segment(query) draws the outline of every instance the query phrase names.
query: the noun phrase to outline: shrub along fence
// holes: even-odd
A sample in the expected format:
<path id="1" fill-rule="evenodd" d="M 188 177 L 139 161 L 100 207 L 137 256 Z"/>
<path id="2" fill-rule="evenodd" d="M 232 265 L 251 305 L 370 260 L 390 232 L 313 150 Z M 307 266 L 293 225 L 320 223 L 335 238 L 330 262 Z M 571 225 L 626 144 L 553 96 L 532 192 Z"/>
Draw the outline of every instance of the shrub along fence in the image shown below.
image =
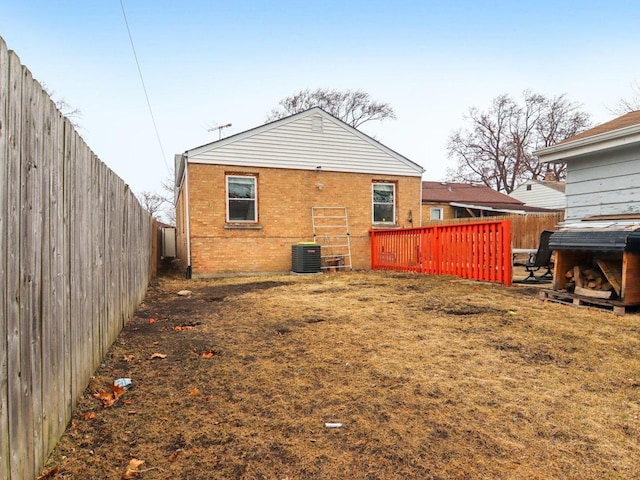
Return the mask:
<path id="1" fill-rule="evenodd" d="M 35 478 L 71 418 L 72 409 L 107 350 L 144 296 L 151 275 L 153 221 L 126 185 L 95 156 L 15 54 L 7 50 L 4 40 L 0 38 L 0 234 L 0 478 L 11 480 Z"/>
<path id="2" fill-rule="evenodd" d="M 511 225 L 509 220 L 501 221 L 467 223 L 452 225 L 429 226 L 404 229 L 371 230 L 372 268 L 405 271 L 441 275 L 453 275 L 469 279 L 502 283 L 511 286 L 512 278 L 511 240 Z"/>

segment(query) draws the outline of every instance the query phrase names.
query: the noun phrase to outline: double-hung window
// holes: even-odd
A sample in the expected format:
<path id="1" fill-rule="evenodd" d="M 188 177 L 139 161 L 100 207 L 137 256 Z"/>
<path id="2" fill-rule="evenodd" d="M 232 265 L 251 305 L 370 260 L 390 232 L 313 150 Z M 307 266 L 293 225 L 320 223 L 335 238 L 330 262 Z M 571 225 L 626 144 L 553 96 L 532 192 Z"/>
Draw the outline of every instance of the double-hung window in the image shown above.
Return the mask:
<path id="1" fill-rule="evenodd" d="M 395 196 L 396 185 L 393 183 L 387 183 L 377 182 L 372 184 L 372 201 L 373 223 L 395 224 Z"/>
<path id="2" fill-rule="evenodd" d="M 226 175 L 227 205 L 227 222 L 234 223 L 236 222 L 257 223 L 257 177 L 246 175 Z"/>

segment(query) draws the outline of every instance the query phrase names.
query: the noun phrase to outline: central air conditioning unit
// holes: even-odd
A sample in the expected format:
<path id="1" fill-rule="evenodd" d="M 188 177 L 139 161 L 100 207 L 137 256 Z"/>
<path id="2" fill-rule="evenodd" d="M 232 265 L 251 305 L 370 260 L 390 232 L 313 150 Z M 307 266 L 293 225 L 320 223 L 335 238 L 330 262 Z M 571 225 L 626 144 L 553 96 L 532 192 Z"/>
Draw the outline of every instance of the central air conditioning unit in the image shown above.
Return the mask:
<path id="1" fill-rule="evenodd" d="M 295 273 L 317 273 L 321 272 L 321 247 L 319 244 L 313 243 L 302 242 L 292 246 L 292 271 Z"/>

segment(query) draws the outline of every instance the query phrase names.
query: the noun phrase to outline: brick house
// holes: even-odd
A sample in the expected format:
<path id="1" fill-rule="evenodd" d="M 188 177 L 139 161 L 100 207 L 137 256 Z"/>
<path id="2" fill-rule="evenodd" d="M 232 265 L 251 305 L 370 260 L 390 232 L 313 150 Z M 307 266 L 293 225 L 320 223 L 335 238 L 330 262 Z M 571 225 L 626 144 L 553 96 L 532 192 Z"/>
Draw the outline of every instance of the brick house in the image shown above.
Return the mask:
<path id="1" fill-rule="evenodd" d="M 422 167 L 318 108 L 314 108 L 176 155 L 176 209 L 178 257 L 187 264 L 187 271 L 195 276 L 268 272 L 287 272 L 291 270 L 291 247 L 297 243 L 314 240 L 312 207 L 339 207 L 346 213 L 351 250 L 351 267 L 359 269 L 370 268 L 369 229 L 420 226 Z"/>

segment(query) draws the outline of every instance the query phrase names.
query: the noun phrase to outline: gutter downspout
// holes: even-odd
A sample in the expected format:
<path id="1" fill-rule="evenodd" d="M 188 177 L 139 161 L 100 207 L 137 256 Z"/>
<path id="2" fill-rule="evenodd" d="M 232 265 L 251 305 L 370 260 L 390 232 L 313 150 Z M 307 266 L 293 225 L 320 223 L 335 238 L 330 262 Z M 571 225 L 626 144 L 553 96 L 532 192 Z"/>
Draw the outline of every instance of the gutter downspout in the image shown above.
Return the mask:
<path id="1" fill-rule="evenodd" d="M 418 227 L 422 227 L 423 225 L 423 209 L 422 188 L 422 177 L 420 177 L 419 188 L 419 222 Z"/>
<path id="2" fill-rule="evenodd" d="M 187 262 L 186 277 L 187 279 L 191 279 L 192 274 L 191 257 L 191 248 L 190 225 L 190 215 L 189 192 L 188 160 L 188 155 L 184 155 L 184 175 L 185 197 L 185 213 L 186 235 Z"/>

